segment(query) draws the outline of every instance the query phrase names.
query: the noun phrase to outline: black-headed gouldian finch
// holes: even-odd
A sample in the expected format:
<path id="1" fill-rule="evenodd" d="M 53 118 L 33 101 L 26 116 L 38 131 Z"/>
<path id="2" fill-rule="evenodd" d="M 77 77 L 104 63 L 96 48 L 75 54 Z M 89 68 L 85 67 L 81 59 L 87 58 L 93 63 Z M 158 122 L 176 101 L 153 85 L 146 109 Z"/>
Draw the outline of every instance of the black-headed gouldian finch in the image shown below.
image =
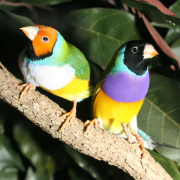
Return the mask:
<path id="1" fill-rule="evenodd" d="M 90 78 L 90 66 L 83 53 L 74 46 L 66 41 L 58 31 L 51 27 L 40 25 L 34 25 L 36 26 L 31 26 L 20 28 L 25 34 L 28 38 L 28 44 L 26 48 L 20 55 L 18 63 L 22 73 L 27 83 L 23 85 L 24 87 L 20 94 L 20 99 L 25 92 L 31 89 L 35 89 L 37 85 L 51 93 L 73 102 L 73 106 L 72 110 L 68 113 L 65 114 L 69 116 L 61 127 L 62 128 L 69 121 L 73 120 L 76 115 L 76 104 L 91 95 Z"/>
<path id="2" fill-rule="evenodd" d="M 95 119 L 90 122 L 88 121 L 84 124 L 87 128 L 85 132 L 87 132 L 91 124 L 97 125 L 104 129 L 109 131 L 114 134 L 122 134 L 123 130 L 121 122 L 125 122 L 128 126 L 131 132 L 136 138 L 141 147 L 143 153 L 141 157 L 144 157 L 145 151 L 143 142 L 141 137 L 137 133 L 137 116 L 140 110 L 149 87 L 149 79 L 148 64 L 152 57 L 156 56 L 158 53 L 151 44 L 146 43 L 142 41 L 129 41 L 121 46 L 115 53 L 112 59 L 106 68 L 100 80 L 97 84 L 93 96 L 93 115 Z"/>

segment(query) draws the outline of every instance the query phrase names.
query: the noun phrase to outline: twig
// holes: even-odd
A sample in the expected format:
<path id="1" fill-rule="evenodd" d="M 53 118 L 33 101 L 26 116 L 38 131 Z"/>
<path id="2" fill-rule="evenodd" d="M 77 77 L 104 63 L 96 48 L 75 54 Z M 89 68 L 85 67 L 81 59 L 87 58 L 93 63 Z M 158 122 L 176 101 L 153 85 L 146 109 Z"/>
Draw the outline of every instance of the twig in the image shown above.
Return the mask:
<path id="1" fill-rule="evenodd" d="M 142 18 L 142 13 L 138 10 L 137 9 L 138 17 L 141 18 Z"/>
<path id="2" fill-rule="evenodd" d="M 3 70 L 7 70 L 6 69 L 2 63 L 0 61 L 0 66 Z"/>
<path id="3" fill-rule="evenodd" d="M 135 13 L 136 15 L 136 9 L 132 7 L 131 8 L 131 9 L 134 15 Z"/>
<path id="4" fill-rule="evenodd" d="M 5 0 L 1 0 L 0 3 L 0 5 L 7 5 L 12 6 L 19 7 L 23 6 L 29 9 L 29 10 L 34 16 L 36 19 L 38 17 L 37 14 L 36 10 L 34 9 L 32 5 L 26 3 L 20 2 L 10 2 Z"/>
<path id="5" fill-rule="evenodd" d="M 129 12 L 128 6 L 126 4 L 122 3 L 122 5 L 125 11 L 128 12 Z"/>
<path id="6" fill-rule="evenodd" d="M 26 3 L 20 2 L 10 2 L 5 0 L 1 0 L 0 3 L 0 5 L 5 5 L 14 6 L 21 7 L 19 6 L 24 6 L 31 10 L 32 12 L 32 7 L 33 9 L 32 5 Z M 33 5 L 33 6 L 44 9 L 51 11 L 55 10 L 54 9 L 54 8 L 42 5 Z M 33 11 L 34 13 L 34 10 Z"/>
<path id="7" fill-rule="evenodd" d="M 116 5 L 116 2 L 113 0 L 108 0 L 108 4 L 109 3 L 113 5 Z"/>

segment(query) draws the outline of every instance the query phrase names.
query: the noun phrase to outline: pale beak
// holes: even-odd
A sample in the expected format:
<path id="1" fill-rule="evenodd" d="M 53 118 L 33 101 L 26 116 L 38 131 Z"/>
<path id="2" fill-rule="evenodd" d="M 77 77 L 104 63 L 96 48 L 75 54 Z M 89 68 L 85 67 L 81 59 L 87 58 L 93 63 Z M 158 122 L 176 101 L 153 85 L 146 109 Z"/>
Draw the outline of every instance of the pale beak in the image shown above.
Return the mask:
<path id="1" fill-rule="evenodd" d="M 144 58 L 142 59 L 152 58 L 157 55 L 158 55 L 158 53 L 151 44 L 146 44 L 144 49 L 143 54 Z"/>
<path id="2" fill-rule="evenodd" d="M 33 40 L 37 34 L 39 30 L 39 27 L 35 26 L 26 26 L 28 27 L 24 27 L 20 28 L 31 41 L 33 41 Z"/>

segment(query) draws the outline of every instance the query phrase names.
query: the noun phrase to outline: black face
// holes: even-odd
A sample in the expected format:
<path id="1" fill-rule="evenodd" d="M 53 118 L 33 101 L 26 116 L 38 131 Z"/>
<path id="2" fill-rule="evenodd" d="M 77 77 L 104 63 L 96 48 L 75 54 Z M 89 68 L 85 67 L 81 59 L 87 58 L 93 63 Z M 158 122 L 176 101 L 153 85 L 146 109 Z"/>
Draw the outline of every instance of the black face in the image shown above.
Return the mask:
<path id="1" fill-rule="evenodd" d="M 47 53 L 46 55 L 40 56 L 36 56 L 34 52 L 34 47 L 33 49 L 32 41 L 28 39 L 27 48 L 26 47 L 27 51 L 27 56 L 30 60 L 34 61 L 39 60 L 43 60 L 43 59 L 52 55 L 52 53 Z"/>
<path id="2" fill-rule="evenodd" d="M 146 59 L 143 59 L 143 53 L 145 46 L 147 43 L 143 41 L 131 41 L 127 43 L 125 52 L 124 53 L 124 64 L 133 72 L 138 75 L 143 75 L 147 69 L 147 67 L 149 63 L 150 58 Z"/>

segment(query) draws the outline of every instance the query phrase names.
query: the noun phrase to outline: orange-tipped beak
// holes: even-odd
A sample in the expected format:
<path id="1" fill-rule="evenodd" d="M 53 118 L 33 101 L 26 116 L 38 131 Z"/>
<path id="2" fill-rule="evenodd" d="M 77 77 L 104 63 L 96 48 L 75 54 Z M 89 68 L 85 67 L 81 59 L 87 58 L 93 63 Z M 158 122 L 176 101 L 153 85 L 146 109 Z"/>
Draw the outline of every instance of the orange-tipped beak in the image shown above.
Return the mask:
<path id="1" fill-rule="evenodd" d="M 39 30 L 39 27 L 35 26 L 26 26 L 28 27 L 24 27 L 20 28 L 31 41 L 33 41 L 33 40 L 37 34 Z"/>
<path id="2" fill-rule="evenodd" d="M 149 58 L 153 58 L 155 56 L 159 54 L 154 48 L 151 44 L 146 44 L 144 50 L 143 54 L 144 58 L 145 59 Z"/>

